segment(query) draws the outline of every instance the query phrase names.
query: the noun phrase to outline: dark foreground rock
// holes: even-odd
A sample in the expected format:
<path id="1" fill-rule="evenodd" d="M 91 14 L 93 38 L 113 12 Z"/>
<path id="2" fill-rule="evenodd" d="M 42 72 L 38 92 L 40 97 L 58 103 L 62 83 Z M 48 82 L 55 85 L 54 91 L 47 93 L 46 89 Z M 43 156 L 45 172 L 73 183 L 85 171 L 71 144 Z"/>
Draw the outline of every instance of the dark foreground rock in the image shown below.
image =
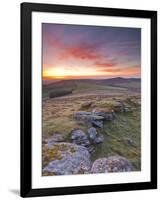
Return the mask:
<path id="1" fill-rule="evenodd" d="M 57 151 L 55 157 L 54 159 L 53 157 L 53 161 L 49 162 L 49 164 L 43 168 L 43 173 L 52 173 L 56 175 L 61 175 L 80 174 L 85 174 L 90 172 L 91 164 L 90 155 L 86 147 L 85 147 L 70 143 L 55 143 L 53 147 L 53 151 L 55 151 L 55 146 Z"/>
<path id="2" fill-rule="evenodd" d="M 93 164 L 91 169 L 91 173 L 101 173 L 118 172 L 128 172 L 133 171 L 133 167 L 131 163 L 125 158 L 120 156 L 110 156 L 112 157 L 105 158 L 101 158 L 96 160 Z"/>

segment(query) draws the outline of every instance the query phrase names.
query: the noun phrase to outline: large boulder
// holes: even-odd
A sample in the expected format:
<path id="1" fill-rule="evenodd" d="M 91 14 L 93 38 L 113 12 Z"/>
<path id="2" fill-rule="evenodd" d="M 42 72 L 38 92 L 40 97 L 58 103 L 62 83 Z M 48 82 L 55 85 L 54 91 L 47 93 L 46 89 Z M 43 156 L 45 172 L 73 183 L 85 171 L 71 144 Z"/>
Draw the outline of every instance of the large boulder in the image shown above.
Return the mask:
<path id="1" fill-rule="evenodd" d="M 54 155 L 54 157 L 50 159 L 52 160 L 43 168 L 43 174 L 47 174 L 62 175 L 81 174 L 85 174 L 90 172 L 91 164 L 90 155 L 86 147 L 85 147 L 70 143 L 55 143 L 53 147 Z"/>
<path id="2" fill-rule="evenodd" d="M 133 167 L 131 163 L 126 158 L 119 156 L 113 156 L 106 158 L 102 158 L 95 160 L 93 164 L 91 169 L 91 173 L 101 173 L 118 172 L 128 172 L 133 171 Z"/>
<path id="3" fill-rule="evenodd" d="M 88 129 L 88 135 L 91 142 L 91 143 L 96 144 L 102 143 L 104 139 L 103 135 L 98 134 L 96 128 L 92 127 Z"/>
<path id="4" fill-rule="evenodd" d="M 78 129 L 76 130 L 74 130 L 71 135 L 71 137 L 72 143 L 73 143 L 84 146 L 89 146 L 90 143 L 87 136 L 82 130 Z"/>

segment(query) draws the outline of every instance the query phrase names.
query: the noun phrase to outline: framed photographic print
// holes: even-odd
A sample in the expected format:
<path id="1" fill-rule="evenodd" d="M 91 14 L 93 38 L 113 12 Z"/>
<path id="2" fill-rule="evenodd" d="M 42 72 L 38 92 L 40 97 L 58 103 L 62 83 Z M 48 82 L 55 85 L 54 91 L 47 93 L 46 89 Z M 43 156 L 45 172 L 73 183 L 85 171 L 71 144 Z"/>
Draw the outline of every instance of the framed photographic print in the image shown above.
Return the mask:
<path id="1" fill-rule="evenodd" d="M 22 197 L 71 194 L 150 189 L 157 189 L 157 11 L 151 11 L 76 6 L 28 3 L 21 3 L 21 10 L 21 193 Z"/>

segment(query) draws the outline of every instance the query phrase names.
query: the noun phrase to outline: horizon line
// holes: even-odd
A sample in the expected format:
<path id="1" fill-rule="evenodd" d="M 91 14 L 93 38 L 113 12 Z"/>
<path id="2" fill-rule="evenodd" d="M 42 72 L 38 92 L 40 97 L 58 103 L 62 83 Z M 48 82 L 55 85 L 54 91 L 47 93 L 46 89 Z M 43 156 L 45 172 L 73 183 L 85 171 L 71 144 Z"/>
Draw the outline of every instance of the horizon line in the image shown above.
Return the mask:
<path id="1" fill-rule="evenodd" d="M 79 79 L 86 80 L 84 79 L 88 80 L 86 79 L 100 80 L 105 79 L 120 78 L 127 79 L 132 78 L 137 79 L 141 79 L 141 77 L 136 76 L 130 77 L 132 76 L 127 77 L 121 76 L 114 76 L 116 77 L 110 76 L 112 77 L 101 77 L 103 78 L 97 77 L 99 78 L 95 77 L 90 78 L 92 77 L 73 77 L 75 78 L 71 77 L 63 78 L 59 77 L 61 78 L 46 77 L 42 77 L 42 80 L 48 81 L 53 80 L 53 81 L 56 80 L 54 81 L 59 80 L 79 80 L 77 79 L 81 80 Z"/>

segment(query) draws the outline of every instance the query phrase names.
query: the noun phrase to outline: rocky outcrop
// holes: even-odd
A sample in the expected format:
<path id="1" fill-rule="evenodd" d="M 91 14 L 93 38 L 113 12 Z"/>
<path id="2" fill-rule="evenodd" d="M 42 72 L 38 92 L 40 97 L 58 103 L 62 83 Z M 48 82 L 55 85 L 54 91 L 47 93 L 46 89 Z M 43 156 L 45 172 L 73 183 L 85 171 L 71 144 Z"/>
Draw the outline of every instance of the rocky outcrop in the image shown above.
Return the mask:
<path id="1" fill-rule="evenodd" d="M 43 168 L 43 173 L 52 173 L 56 175 L 61 175 L 80 174 L 90 173 L 91 164 L 90 155 L 86 147 L 85 147 L 70 143 L 55 143 L 53 146 L 53 151 L 57 151 L 54 154 L 53 160 Z"/>
<path id="2" fill-rule="evenodd" d="M 77 112 L 76 112 L 74 116 L 75 118 L 75 119 L 79 120 L 84 121 L 85 124 L 93 126 L 100 128 L 103 128 L 103 121 L 109 121 L 114 120 L 115 117 L 114 112 L 109 113 L 101 111 L 95 111 L 89 112 L 83 111 L 79 111 Z"/>
<path id="3" fill-rule="evenodd" d="M 131 163 L 125 158 L 120 156 L 110 156 L 112 157 L 104 158 L 100 158 L 95 161 L 94 162 L 91 169 L 91 173 L 101 173 L 118 172 L 128 172 L 133 171 L 133 167 Z"/>
<path id="4" fill-rule="evenodd" d="M 71 133 L 71 142 L 75 144 L 83 146 L 88 147 L 88 148 L 91 153 L 91 147 L 92 145 L 102 143 L 104 139 L 103 135 L 99 134 L 98 133 L 96 129 L 97 128 L 92 127 L 88 129 L 87 134 L 83 132 L 83 131 L 79 129 L 75 130 Z"/>

